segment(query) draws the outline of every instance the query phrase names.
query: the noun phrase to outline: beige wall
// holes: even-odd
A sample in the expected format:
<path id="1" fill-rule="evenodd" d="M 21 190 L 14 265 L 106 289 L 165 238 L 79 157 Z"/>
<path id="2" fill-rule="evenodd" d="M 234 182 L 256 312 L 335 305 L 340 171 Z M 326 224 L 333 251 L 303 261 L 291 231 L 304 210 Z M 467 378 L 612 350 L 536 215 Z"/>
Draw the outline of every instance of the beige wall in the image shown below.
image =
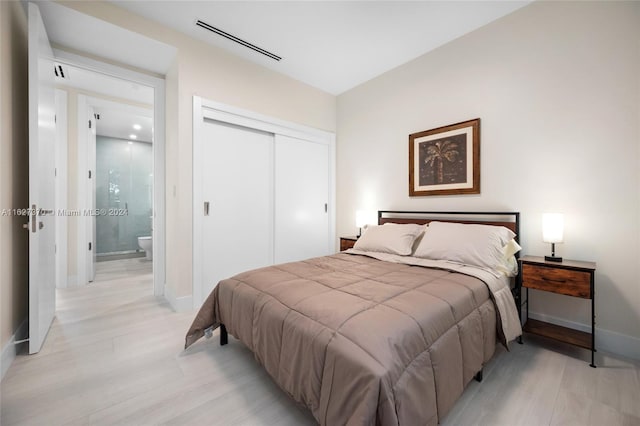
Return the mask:
<path id="1" fill-rule="evenodd" d="M 167 283 L 170 293 L 177 297 L 189 296 L 192 292 L 192 98 L 197 95 L 205 98 L 325 130 L 335 131 L 336 121 L 336 97 L 292 79 L 234 56 L 221 49 L 216 48 L 106 3 L 98 2 L 60 2 L 76 10 L 174 46 L 178 49 L 177 58 L 167 75 L 166 207 L 167 211 Z"/>
<path id="2" fill-rule="evenodd" d="M 565 213 L 565 243 L 556 247 L 564 258 L 597 261 L 596 308 L 599 328 L 610 331 L 598 337 L 604 339 L 619 337 L 640 357 L 640 247 L 639 165 L 640 129 L 640 2 L 537 2 L 339 96 L 337 137 L 338 209 L 337 228 L 340 235 L 356 233 L 354 222 L 356 209 L 465 210 L 513 210 L 522 212 L 522 240 L 525 254 L 545 255 L 551 248 L 541 241 L 541 214 L 550 210 Z M 481 117 L 481 195 L 408 198 L 408 134 L 477 117 Z M 569 297 L 533 292 L 531 309 L 544 317 L 588 325 L 589 304 Z"/>
<path id="3" fill-rule="evenodd" d="M 0 209 L 27 208 L 28 202 L 28 109 L 27 95 L 28 91 L 27 72 L 27 16 L 21 3 L 0 1 L 0 175 Z M 0 348 L 4 347 L 19 326 L 27 318 L 28 296 L 28 233 L 21 228 L 25 218 L 0 215 Z"/>

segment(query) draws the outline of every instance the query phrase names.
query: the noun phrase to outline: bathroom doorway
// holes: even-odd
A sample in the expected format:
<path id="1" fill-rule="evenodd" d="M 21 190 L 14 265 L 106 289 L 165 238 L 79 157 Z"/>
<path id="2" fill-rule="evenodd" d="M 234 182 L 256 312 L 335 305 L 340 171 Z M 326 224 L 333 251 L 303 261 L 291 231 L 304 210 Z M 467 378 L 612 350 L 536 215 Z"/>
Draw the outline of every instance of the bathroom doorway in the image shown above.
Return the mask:
<path id="1" fill-rule="evenodd" d="M 96 147 L 89 150 L 90 162 L 95 164 L 95 175 L 91 186 L 91 201 L 95 207 L 95 213 L 92 217 L 92 234 L 95 245 L 93 254 L 88 260 L 93 263 L 90 268 L 90 282 L 121 282 L 126 278 L 139 283 L 146 282 L 146 292 L 150 291 L 153 263 L 152 241 L 153 229 L 153 109 L 97 99 L 88 98 L 88 114 L 95 119 L 95 139 L 89 138 Z"/>
<path id="2" fill-rule="evenodd" d="M 154 200 L 153 163 L 153 90 L 149 87 L 136 85 L 136 90 L 125 93 L 113 85 L 109 94 L 78 94 L 78 111 L 79 117 L 86 113 L 87 120 L 78 120 L 87 123 L 87 129 L 79 129 L 78 147 L 85 146 L 88 170 L 87 176 L 80 176 L 80 185 L 85 184 L 86 204 L 90 213 L 84 215 L 85 238 L 87 239 L 86 272 L 87 282 L 94 282 L 97 273 L 106 268 L 110 273 L 119 272 L 119 276 L 125 277 L 127 272 L 152 275 L 153 269 L 153 206 Z M 121 80 L 112 84 L 130 87 L 132 83 Z"/>
<path id="3" fill-rule="evenodd" d="M 95 243 L 95 254 L 92 258 L 93 263 L 126 259 L 139 259 L 139 263 L 148 265 L 150 270 L 153 257 L 152 246 L 153 216 L 153 110 L 114 102 L 103 102 L 89 107 L 89 114 L 93 113 L 95 120 L 95 179 L 92 188 L 92 200 L 95 204 L 93 239 Z"/>

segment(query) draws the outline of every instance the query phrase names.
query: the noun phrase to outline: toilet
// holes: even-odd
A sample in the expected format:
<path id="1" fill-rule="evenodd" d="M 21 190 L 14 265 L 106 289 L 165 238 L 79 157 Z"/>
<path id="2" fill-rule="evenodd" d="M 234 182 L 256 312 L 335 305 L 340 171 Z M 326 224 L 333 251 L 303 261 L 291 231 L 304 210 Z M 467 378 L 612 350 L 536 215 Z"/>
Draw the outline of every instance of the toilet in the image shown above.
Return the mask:
<path id="1" fill-rule="evenodd" d="M 151 260 L 152 260 L 152 237 L 150 236 L 140 236 L 142 237 L 138 237 L 138 244 L 141 249 L 145 251 L 146 255 L 146 259 Z"/>

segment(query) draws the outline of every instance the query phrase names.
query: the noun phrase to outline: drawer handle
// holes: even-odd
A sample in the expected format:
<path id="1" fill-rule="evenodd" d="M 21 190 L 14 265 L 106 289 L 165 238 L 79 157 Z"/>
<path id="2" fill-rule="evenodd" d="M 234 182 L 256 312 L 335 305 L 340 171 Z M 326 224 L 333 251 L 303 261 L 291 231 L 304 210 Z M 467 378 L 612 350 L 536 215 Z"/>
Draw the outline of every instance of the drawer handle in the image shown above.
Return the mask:
<path id="1" fill-rule="evenodd" d="M 564 279 L 554 279 L 543 277 L 544 282 L 545 281 L 561 283 L 565 283 L 567 281 Z"/>

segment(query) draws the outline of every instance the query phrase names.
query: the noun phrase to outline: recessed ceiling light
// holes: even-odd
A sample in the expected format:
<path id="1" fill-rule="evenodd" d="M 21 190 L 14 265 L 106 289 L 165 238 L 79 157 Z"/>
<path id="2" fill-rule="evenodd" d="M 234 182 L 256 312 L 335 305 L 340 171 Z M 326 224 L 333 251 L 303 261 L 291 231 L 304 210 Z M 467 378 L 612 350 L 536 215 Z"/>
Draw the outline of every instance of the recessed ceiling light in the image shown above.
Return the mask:
<path id="1" fill-rule="evenodd" d="M 131 145 L 134 143 L 130 141 L 129 140 L 128 144 Z"/>
<path id="2" fill-rule="evenodd" d="M 130 139 L 137 139 L 137 135 L 133 134 L 131 134 L 129 135 Z"/>
<path id="3" fill-rule="evenodd" d="M 142 126 L 139 124 L 133 124 L 133 128 L 136 130 L 141 130 Z"/>

